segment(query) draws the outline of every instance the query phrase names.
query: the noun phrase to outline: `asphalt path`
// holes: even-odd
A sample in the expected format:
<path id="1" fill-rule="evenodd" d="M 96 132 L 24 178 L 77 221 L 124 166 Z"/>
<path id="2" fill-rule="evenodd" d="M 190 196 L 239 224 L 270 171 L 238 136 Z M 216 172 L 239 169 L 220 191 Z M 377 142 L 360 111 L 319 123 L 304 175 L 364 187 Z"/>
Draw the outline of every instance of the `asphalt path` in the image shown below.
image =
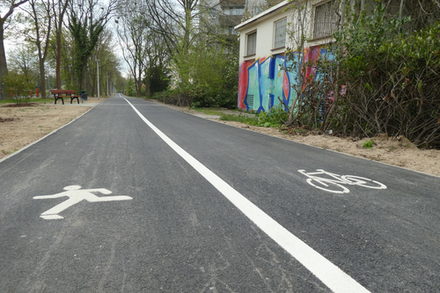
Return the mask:
<path id="1" fill-rule="evenodd" d="M 438 292 L 440 285 L 440 178 L 308 146 L 228 126 L 173 110 L 158 104 L 119 95 L 100 104 L 79 119 L 0 164 L 0 292 L 339 292 Z M 321 169 L 328 173 L 320 176 L 334 181 L 318 181 L 306 175 Z M 360 176 L 374 181 L 347 176 Z"/>

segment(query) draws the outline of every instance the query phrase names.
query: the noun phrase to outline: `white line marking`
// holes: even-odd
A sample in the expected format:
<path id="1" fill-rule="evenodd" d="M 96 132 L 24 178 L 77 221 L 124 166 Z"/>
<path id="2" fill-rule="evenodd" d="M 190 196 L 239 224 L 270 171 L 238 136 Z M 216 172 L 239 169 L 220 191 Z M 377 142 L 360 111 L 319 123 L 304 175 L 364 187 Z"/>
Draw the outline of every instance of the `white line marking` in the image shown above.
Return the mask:
<path id="1" fill-rule="evenodd" d="M 235 206 L 262 230 L 266 234 L 311 272 L 329 288 L 334 292 L 369 292 L 366 288 L 361 285 L 335 265 L 286 229 L 227 183 L 179 146 L 140 113 L 126 98 L 124 98 L 142 120 L 166 143 L 179 155 L 220 192 Z"/>

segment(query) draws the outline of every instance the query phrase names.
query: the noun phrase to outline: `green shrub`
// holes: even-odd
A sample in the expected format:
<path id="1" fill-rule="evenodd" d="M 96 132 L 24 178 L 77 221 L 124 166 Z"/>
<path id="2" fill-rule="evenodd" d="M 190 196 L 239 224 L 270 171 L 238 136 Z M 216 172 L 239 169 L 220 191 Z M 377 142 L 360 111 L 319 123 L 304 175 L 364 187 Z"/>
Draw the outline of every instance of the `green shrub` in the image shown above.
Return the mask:
<path id="1" fill-rule="evenodd" d="M 188 105 L 195 107 L 216 107 L 235 108 L 236 104 L 238 83 L 238 72 L 237 68 L 238 60 L 238 43 L 236 39 L 219 41 L 217 40 L 210 40 L 208 35 L 208 39 L 202 38 L 186 51 L 183 51 L 175 55 L 173 59 L 176 73 L 179 81 L 176 86 L 176 90 L 184 99 Z"/>
<path id="2" fill-rule="evenodd" d="M 375 144 L 376 143 L 372 140 L 369 140 L 365 141 L 362 145 L 363 148 L 372 149 Z"/>
<path id="3" fill-rule="evenodd" d="M 335 84 L 346 85 L 346 94 L 339 97 L 327 122 L 328 129 L 333 129 L 337 134 L 364 137 L 385 133 L 390 136 L 404 136 L 420 147 L 431 147 L 440 148 L 440 89 L 439 84 L 440 76 L 440 22 L 433 23 L 418 31 L 404 29 L 412 20 L 408 18 L 399 19 L 385 14 L 383 8 L 378 7 L 371 15 L 361 16 L 358 21 L 348 26 L 336 34 L 336 44 L 334 50 L 337 55 L 333 69 L 338 68 Z"/>
<path id="4" fill-rule="evenodd" d="M 287 121 L 288 117 L 288 113 L 285 111 L 280 107 L 273 107 L 275 108 L 271 108 L 268 112 L 261 112 L 257 114 L 258 126 L 271 127 L 279 127 L 285 123 Z"/>
<path id="5" fill-rule="evenodd" d="M 22 103 L 28 102 L 30 98 L 34 91 L 34 85 L 25 75 L 14 72 L 9 72 L 4 78 L 3 83 L 6 90 L 6 97 L 14 99 L 17 104 Z"/>

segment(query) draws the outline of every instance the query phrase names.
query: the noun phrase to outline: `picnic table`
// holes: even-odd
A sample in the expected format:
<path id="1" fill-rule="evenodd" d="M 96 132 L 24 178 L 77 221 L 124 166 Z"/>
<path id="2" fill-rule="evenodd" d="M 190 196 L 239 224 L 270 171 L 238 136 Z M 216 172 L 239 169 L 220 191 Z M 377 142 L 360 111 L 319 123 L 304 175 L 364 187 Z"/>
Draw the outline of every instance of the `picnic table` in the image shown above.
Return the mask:
<path id="1" fill-rule="evenodd" d="M 61 99 L 63 106 L 64 104 L 64 98 L 70 98 L 70 103 L 71 105 L 73 101 L 75 98 L 80 105 L 79 96 L 75 90 L 66 90 L 54 89 L 50 91 L 51 93 L 54 97 L 54 104 L 57 104 L 57 100 Z"/>

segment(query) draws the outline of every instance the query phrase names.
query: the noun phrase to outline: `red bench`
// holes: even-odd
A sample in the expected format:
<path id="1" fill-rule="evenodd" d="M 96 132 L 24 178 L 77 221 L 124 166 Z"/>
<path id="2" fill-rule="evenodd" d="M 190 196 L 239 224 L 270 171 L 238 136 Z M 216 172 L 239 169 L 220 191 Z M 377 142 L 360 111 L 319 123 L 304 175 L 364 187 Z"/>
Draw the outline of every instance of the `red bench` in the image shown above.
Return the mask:
<path id="1" fill-rule="evenodd" d="M 71 105 L 73 101 L 75 98 L 80 105 L 79 96 L 74 90 L 61 90 L 55 89 L 50 91 L 51 93 L 54 97 L 54 104 L 58 103 L 57 102 L 57 100 L 61 99 L 63 106 L 64 104 L 64 98 L 70 98 L 70 103 Z"/>

